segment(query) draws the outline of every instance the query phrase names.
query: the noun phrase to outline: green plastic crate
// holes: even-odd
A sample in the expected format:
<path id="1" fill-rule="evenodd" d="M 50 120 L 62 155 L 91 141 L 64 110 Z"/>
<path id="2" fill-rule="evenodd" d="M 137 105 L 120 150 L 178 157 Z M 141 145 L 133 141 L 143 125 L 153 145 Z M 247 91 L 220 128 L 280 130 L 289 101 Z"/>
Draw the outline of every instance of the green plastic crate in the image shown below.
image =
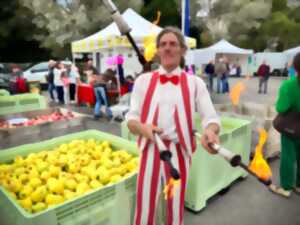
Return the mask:
<path id="1" fill-rule="evenodd" d="M 0 115 L 4 115 L 8 114 L 17 113 L 47 108 L 47 105 L 45 97 L 38 94 L 18 94 L 20 95 L 0 96 Z"/>
<path id="2" fill-rule="evenodd" d="M 136 174 L 116 184 L 107 186 L 58 205 L 36 214 L 30 214 L 20 207 L 13 198 L 8 195 L 4 188 L 0 187 L 0 225 L 7 225 L 129 225 L 133 224 L 134 209 L 135 205 L 136 185 Z M 132 154 L 137 155 L 138 152 L 135 144 L 124 139 L 113 135 L 95 130 L 86 131 L 72 134 L 34 144 L 29 144 L 0 151 L 0 163 L 9 162 L 18 155 L 25 156 L 30 153 L 37 152 L 44 150 L 50 150 L 63 143 L 69 142 L 75 139 L 88 139 L 93 138 L 97 140 L 108 140 L 111 144 L 113 149 L 125 149 Z M 156 224 L 163 224 L 162 221 Z"/>
<path id="3" fill-rule="evenodd" d="M 3 89 L 0 89 L 0 96 L 9 96 L 10 94 L 7 90 Z"/>
<path id="4" fill-rule="evenodd" d="M 197 150 L 193 156 L 187 184 L 187 188 L 185 198 L 185 206 L 193 211 L 197 212 L 204 208 L 206 205 L 207 200 L 223 189 L 228 187 L 231 183 L 240 177 L 244 177 L 248 174 L 241 169 L 231 167 L 230 164 L 221 157 L 217 155 L 210 155 L 207 151 L 203 149 L 198 139 L 197 142 Z M 227 117 L 221 117 L 221 132 L 220 137 L 221 145 L 227 148 L 233 152 L 241 155 L 244 163 L 248 165 L 250 153 L 251 131 L 250 121 Z M 121 131 L 122 133 L 122 137 L 132 140 L 136 140 L 136 137 L 129 132 L 125 122 L 123 122 Z M 198 129 L 201 134 L 201 123 L 199 117 L 195 118 L 197 131 Z"/>

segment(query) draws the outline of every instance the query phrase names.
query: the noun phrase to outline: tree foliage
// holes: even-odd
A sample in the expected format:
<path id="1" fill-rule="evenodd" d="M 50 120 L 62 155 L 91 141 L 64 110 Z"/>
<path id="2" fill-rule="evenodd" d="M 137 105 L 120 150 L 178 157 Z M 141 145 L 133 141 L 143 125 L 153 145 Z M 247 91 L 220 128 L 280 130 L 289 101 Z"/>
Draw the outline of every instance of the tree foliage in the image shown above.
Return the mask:
<path id="1" fill-rule="evenodd" d="M 63 55 L 69 53 L 70 43 L 75 40 L 79 39 L 98 31 L 110 22 L 111 22 L 111 18 L 101 1 L 79 0 L 61 0 L 57 1 L 53 0 L 52 1 L 46 0 L 19 0 L 20 4 L 30 10 L 34 13 L 33 22 L 38 28 L 47 30 L 47 34 L 41 33 L 37 33 L 33 34 L 33 38 L 41 43 L 41 46 L 47 48 L 52 49 L 54 55 Z M 115 3 L 121 11 L 129 7 L 136 9 L 139 9 L 141 2 L 138 0 L 131 0 L 127 1 L 117 0 Z"/>
<path id="2" fill-rule="evenodd" d="M 292 8 L 288 8 L 286 0 L 273 0 L 272 5 L 272 12 L 268 18 L 262 22 L 262 25 L 257 30 L 259 35 L 255 36 L 248 35 L 253 41 L 261 43 L 258 49 L 259 50 L 263 50 L 266 48 L 273 51 L 281 51 L 298 45 L 300 41 L 300 20 L 299 11 L 300 7 Z"/>
<path id="3" fill-rule="evenodd" d="M 169 26 L 171 25 L 179 27 L 180 25 L 180 18 L 178 1 L 172 0 L 163 0 L 165 1 L 157 0 L 151 0 L 153 1 L 148 1 L 144 6 L 141 11 L 142 16 L 143 16 L 148 20 L 153 22 L 156 18 L 158 10 L 159 12 L 160 10 L 161 14 L 159 25 L 160 26 L 164 27 L 165 26 Z"/>
<path id="4" fill-rule="evenodd" d="M 197 19 L 199 24 L 203 26 L 206 34 L 201 36 L 207 40 L 209 40 L 207 35 L 210 35 L 212 40 L 216 41 L 222 38 L 224 38 L 234 43 L 246 48 L 252 48 L 259 52 L 267 49 L 275 51 L 280 51 L 299 44 L 300 40 L 300 15 L 299 13 L 300 7 L 288 7 L 288 0 L 215 0 L 213 4 L 211 3 L 208 17 Z M 203 3 L 198 5 L 198 12 L 203 7 Z M 199 2 L 213 2 L 209 0 L 202 1 Z"/>
<path id="5" fill-rule="evenodd" d="M 261 1 L 263 0 L 220 0 L 210 5 L 209 13 L 207 17 L 198 19 L 202 25 L 207 29 L 214 40 L 225 38 L 229 40 L 234 38 L 236 42 L 244 40 L 246 35 L 248 31 L 254 28 L 259 28 L 261 21 L 268 17 L 271 11 L 271 0 Z M 200 7 L 204 7 L 200 3 Z"/>

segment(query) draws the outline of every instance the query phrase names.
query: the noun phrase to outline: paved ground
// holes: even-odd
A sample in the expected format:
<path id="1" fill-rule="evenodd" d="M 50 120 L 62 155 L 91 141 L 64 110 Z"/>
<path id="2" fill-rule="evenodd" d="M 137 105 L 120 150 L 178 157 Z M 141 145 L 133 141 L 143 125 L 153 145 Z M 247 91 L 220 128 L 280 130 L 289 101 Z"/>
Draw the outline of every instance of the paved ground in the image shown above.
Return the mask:
<path id="1" fill-rule="evenodd" d="M 237 224 L 242 225 L 300 225 L 300 195 L 293 194 L 289 200 L 273 194 L 253 178 L 249 176 L 247 178 L 234 183 L 226 194 L 222 195 L 217 195 L 210 199 L 205 209 L 196 214 L 186 210 L 184 215 L 185 225 L 233 225 Z M 277 94 L 278 88 L 283 79 L 271 78 L 269 82 L 269 91 L 267 95 L 261 95 L 257 94 L 258 81 L 256 77 L 249 80 L 233 78 L 229 80 L 231 88 L 237 81 L 243 81 L 246 86 L 246 90 L 241 97 L 241 101 L 256 102 L 264 104 L 274 104 Z M 110 123 L 103 119 L 98 122 L 91 120 L 86 121 L 83 129 L 88 129 L 92 128 L 101 130 L 115 134 L 120 136 L 120 124 L 116 122 Z M 57 136 L 64 134 L 62 133 L 50 132 L 42 137 L 34 137 L 15 143 L 10 143 L 10 146 L 42 140 Z M 228 95 L 212 93 L 212 98 L 214 103 L 225 103 L 229 101 Z M 278 182 L 279 159 L 274 159 L 271 163 L 274 181 Z M 75 111 L 87 114 L 92 115 L 92 108 L 72 106 Z M 64 133 L 76 132 L 77 130 L 65 130 Z"/>

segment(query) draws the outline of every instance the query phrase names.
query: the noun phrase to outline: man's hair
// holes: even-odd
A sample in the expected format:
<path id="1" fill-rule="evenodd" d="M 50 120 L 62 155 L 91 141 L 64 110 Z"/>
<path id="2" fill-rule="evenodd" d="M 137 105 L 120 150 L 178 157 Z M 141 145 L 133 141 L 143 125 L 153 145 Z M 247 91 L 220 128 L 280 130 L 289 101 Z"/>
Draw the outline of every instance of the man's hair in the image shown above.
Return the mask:
<path id="1" fill-rule="evenodd" d="M 169 26 L 165 28 L 158 34 L 158 35 L 156 39 L 156 45 L 157 49 L 159 47 L 159 43 L 163 35 L 170 33 L 174 34 L 176 37 L 179 43 L 181 48 L 186 49 L 187 49 L 187 46 L 185 42 L 185 39 L 181 32 L 178 28 L 170 26 Z"/>

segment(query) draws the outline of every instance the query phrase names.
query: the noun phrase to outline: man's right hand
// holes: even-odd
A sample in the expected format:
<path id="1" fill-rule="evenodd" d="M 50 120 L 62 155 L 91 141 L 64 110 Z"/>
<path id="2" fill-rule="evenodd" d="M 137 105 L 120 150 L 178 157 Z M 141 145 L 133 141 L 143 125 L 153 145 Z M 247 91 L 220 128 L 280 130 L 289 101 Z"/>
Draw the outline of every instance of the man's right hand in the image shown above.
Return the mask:
<path id="1" fill-rule="evenodd" d="M 146 138 L 152 140 L 150 141 L 154 141 L 154 132 L 160 134 L 164 131 L 162 129 L 157 127 L 157 126 L 150 124 L 145 124 L 138 122 L 140 121 L 134 120 L 129 120 L 127 125 L 128 125 L 129 130 L 134 134 L 137 135 L 141 135 Z"/>
<path id="2" fill-rule="evenodd" d="M 141 124 L 141 129 L 140 131 L 142 136 L 146 138 L 152 140 L 150 141 L 154 141 L 154 133 L 156 133 L 160 134 L 164 131 L 160 128 L 158 128 L 158 127 L 151 124 Z"/>

